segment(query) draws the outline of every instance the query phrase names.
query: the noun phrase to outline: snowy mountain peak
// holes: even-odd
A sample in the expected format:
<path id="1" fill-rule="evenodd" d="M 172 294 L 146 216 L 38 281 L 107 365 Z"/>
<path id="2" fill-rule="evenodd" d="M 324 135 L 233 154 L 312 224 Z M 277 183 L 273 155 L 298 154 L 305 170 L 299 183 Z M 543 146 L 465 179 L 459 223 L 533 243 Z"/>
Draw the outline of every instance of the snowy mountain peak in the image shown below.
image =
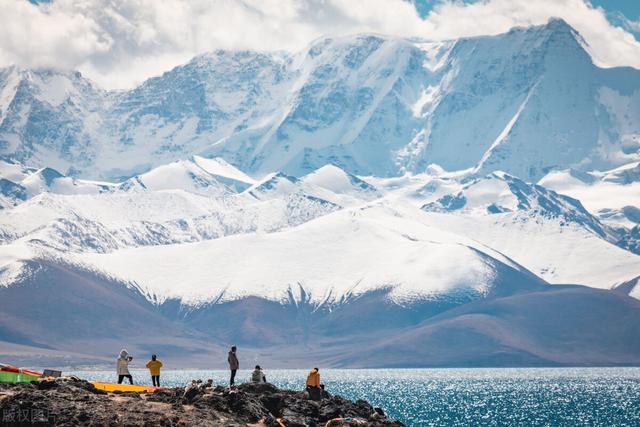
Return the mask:
<path id="1" fill-rule="evenodd" d="M 252 188 L 250 188 L 247 192 L 257 198 L 262 198 L 265 194 L 270 196 L 277 194 L 283 195 L 292 193 L 298 188 L 297 184 L 301 181 L 294 177 L 281 172 L 277 172 L 270 175 L 260 182 L 255 184 Z"/>
<path id="2" fill-rule="evenodd" d="M 71 98 L 71 102 L 83 97 L 88 92 L 103 92 L 77 71 L 73 72 L 50 68 L 26 69 L 12 66 L 0 70 L 0 86 L 2 90 L 0 94 L 0 111 L 8 111 L 12 103 L 16 101 L 16 97 L 30 96 L 37 100 L 54 108 L 60 107 L 65 102 Z"/>
<path id="3" fill-rule="evenodd" d="M 631 164 L 622 166 L 613 170 L 605 172 L 602 176 L 602 180 L 606 182 L 618 183 L 620 184 L 627 185 L 633 183 L 640 182 L 640 163 Z"/>
<path id="4" fill-rule="evenodd" d="M 437 212 L 482 212 L 490 214 L 498 214 L 514 212 L 523 212 L 550 218 L 560 218 L 568 222 L 584 227 L 602 237 L 614 239 L 607 228 L 594 216 L 586 210 L 578 200 L 572 198 L 547 189 L 539 185 L 527 183 L 520 179 L 503 172 L 495 172 L 483 178 L 474 180 L 466 185 L 457 193 L 444 195 L 435 201 L 424 205 L 422 210 Z"/>
<path id="5" fill-rule="evenodd" d="M 50 186 L 56 178 L 57 179 L 65 176 L 53 168 L 46 167 L 37 171 L 33 176 L 38 177 L 44 181 L 45 185 Z"/>
<path id="6" fill-rule="evenodd" d="M 588 54 L 588 45 L 580 33 L 576 30 L 562 18 L 550 18 L 546 24 L 528 27 L 516 27 L 510 30 L 506 35 L 510 35 L 519 38 L 528 43 L 532 53 L 545 55 L 548 54 L 550 49 L 555 53 L 559 53 L 564 52 L 565 56 L 568 55 L 576 54 L 582 57 L 587 57 L 583 54 Z M 556 56 L 555 60 L 562 59 Z"/>
<path id="7" fill-rule="evenodd" d="M 13 206 L 21 202 L 26 200 L 28 196 L 26 188 L 23 186 L 7 179 L 0 177 L 0 210 L 10 206 Z"/>
<path id="8" fill-rule="evenodd" d="M 191 159 L 194 163 L 209 174 L 215 177 L 216 180 L 233 189 L 237 192 L 242 192 L 252 185 L 256 183 L 256 180 L 250 177 L 221 158 L 206 158 L 198 156 L 193 156 Z"/>
<path id="9" fill-rule="evenodd" d="M 377 189 L 372 185 L 360 178 L 352 174 L 346 172 L 337 166 L 329 164 L 324 166 L 309 174 L 303 177 L 302 181 L 330 190 L 338 194 L 352 194 L 355 192 L 369 195 L 366 197 L 376 197 L 380 195 Z"/>
<path id="10" fill-rule="evenodd" d="M 134 177 L 121 184 L 120 188 L 126 190 L 131 190 L 138 189 L 155 191 L 180 189 L 185 191 L 212 196 L 222 196 L 234 192 L 193 161 L 187 160 L 178 161 L 153 169 L 146 173 Z"/>
<path id="11" fill-rule="evenodd" d="M 577 31 L 569 24 L 562 18 L 558 17 L 551 17 L 546 24 L 541 25 L 537 27 L 533 27 L 532 31 L 542 31 L 546 32 L 550 34 L 563 35 L 567 35 L 575 38 L 578 37 L 582 38 Z"/>
<path id="12" fill-rule="evenodd" d="M 624 91 L 620 87 L 620 69 L 598 69 L 592 62 L 579 35 L 563 20 L 552 20 L 547 24 L 489 37 L 477 37 L 439 43 L 369 34 L 319 39 L 299 52 L 218 51 L 198 56 L 186 64 L 147 81 L 131 91 L 108 93 L 96 89 L 80 75 L 33 72 L 31 84 L 16 83 L 14 68 L 0 72 L 0 155 L 11 155 L 23 163 L 56 168 L 67 175 L 114 180 L 131 177 L 158 166 L 195 155 L 219 157 L 250 175 L 263 176 L 276 170 L 300 177 L 331 163 L 354 175 L 395 176 L 408 172 L 420 173 L 433 162 L 450 171 L 476 168 L 482 175 L 499 169 L 535 182 L 553 168 L 608 169 L 640 159 L 640 147 L 636 142 L 640 129 L 629 117 L 635 117 L 640 89 L 640 71 L 624 70 Z"/>
<path id="13" fill-rule="evenodd" d="M 6 159 L 0 159 L 0 177 L 10 180 L 14 182 L 19 182 L 21 181 L 31 174 L 37 171 L 37 169 L 27 167 L 11 159 L 4 158 Z"/>

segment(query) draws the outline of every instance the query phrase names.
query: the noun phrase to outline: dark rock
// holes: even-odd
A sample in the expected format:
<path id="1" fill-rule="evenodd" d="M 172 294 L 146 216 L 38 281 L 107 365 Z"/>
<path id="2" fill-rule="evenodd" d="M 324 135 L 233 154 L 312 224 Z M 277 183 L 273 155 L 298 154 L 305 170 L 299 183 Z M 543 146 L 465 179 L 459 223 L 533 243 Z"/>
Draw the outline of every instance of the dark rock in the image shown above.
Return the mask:
<path id="1" fill-rule="evenodd" d="M 334 402 L 327 402 L 321 406 L 318 414 L 319 418 L 323 421 L 327 421 L 341 416 L 341 407 Z"/>
<path id="2" fill-rule="evenodd" d="M 238 386 L 238 390 L 248 393 L 257 394 L 278 393 L 279 389 L 273 385 L 269 383 L 246 383 Z"/>
<path id="3" fill-rule="evenodd" d="M 7 413 L 38 410 L 38 416 L 47 418 L 39 421 L 43 425 L 65 426 L 90 425 L 119 426 L 123 425 L 142 426 L 243 426 L 250 424 L 279 427 L 276 419 L 280 418 L 287 427 L 302 427 L 323 426 L 330 420 L 335 425 L 403 426 L 399 422 L 388 420 L 381 409 L 373 407 L 365 401 L 352 402 L 339 396 L 329 396 L 319 401 L 311 401 L 305 392 L 281 390 L 270 384 L 243 384 L 232 390 L 221 387 L 213 387 L 211 382 L 195 381 L 186 387 L 161 390 L 154 393 L 111 393 L 99 392 L 89 383 L 80 379 L 61 378 L 54 381 L 45 380 L 30 384 L 0 384 L 0 412 Z"/>
<path id="4" fill-rule="evenodd" d="M 34 382 L 34 383 L 38 389 L 42 390 L 49 389 L 56 387 L 58 385 L 55 380 L 50 380 L 45 379 L 38 381 Z"/>
<path id="5" fill-rule="evenodd" d="M 200 396 L 201 392 L 200 388 L 197 385 L 194 384 L 190 385 L 186 388 L 182 397 L 184 403 L 189 404 L 193 403 L 196 399 Z"/>
<path id="6" fill-rule="evenodd" d="M 281 415 L 285 405 L 284 397 L 280 394 L 268 394 L 270 395 L 265 395 L 261 397 L 261 401 L 264 406 L 274 417 L 278 417 Z"/>

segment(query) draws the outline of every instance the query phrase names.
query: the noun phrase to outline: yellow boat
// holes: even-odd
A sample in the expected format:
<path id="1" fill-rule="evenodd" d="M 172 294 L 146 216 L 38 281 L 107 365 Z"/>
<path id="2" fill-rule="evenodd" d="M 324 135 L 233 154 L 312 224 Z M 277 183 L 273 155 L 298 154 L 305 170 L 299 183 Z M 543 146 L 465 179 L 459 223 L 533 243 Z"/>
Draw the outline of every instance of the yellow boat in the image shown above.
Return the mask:
<path id="1" fill-rule="evenodd" d="M 150 393 L 163 388 L 161 387 L 157 387 L 141 385 L 119 384 L 115 383 L 99 382 L 91 381 L 90 383 L 94 385 L 98 389 L 103 390 L 109 392 L 119 391 L 124 392 L 148 392 Z"/>

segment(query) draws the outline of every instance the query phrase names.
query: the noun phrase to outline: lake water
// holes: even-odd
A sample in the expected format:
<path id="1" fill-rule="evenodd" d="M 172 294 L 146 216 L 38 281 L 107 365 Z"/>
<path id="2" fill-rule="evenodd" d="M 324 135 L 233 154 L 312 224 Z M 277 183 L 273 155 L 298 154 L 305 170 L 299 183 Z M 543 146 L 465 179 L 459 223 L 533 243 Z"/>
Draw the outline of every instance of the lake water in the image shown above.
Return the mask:
<path id="1" fill-rule="evenodd" d="M 640 426 L 640 368 L 510 368 L 506 369 L 389 369 L 361 370 L 321 369 L 322 381 L 329 392 L 351 399 L 364 399 L 376 406 L 382 407 L 391 416 L 411 426 Z M 227 384 L 229 371 L 184 371 L 162 371 L 162 386 L 184 386 L 193 379 L 213 379 L 216 384 Z M 307 372 L 303 370 L 266 370 L 267 379 L 278 387 L 292 389 L 302 389 Z M 89 380 L 114 381 L 114 372 L 79 371 L 71 373 Z M 136 383 L 151 383 L 147 371 L 131 370 Z M 239 371 L 236 382 L 248 381 L 249 371 Z"/>

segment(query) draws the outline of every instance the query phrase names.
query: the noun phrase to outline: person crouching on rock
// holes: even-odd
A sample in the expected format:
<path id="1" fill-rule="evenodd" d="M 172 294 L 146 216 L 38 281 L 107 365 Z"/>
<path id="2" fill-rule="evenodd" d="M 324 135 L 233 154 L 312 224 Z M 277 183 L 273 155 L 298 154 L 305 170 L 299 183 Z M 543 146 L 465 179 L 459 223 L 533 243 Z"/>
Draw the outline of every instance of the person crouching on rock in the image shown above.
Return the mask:
<path id="1" fill-rule="evenodd" d="M 320 377 L 319 370 L 317 367 L 312 369 L 309 373 L 307 377 L 306 384 L 306 389 L 309 394 L 309 398 L 312 400 L 321 400 L 322 394 L 322 390 L 323 386 L 320 382 Z"/>
<path id="2" fill-rule="evenodd" d="M 236 350 L 237 350 L 236 346 L 232 346 L 231 349 L 228 354 L 228 361 L 231 373 L 230 378 L 230 387 L 234 385 L 236 373 L 239 368 L 239 361 L 236 354 Z"/>
<path id="3" fill-rule="evenodd" d="M 267 383 L 266 376 L 259 365 L 256 365 L 254 370 L 251 375 L 251 382 L 254 383 Z"/>
<path id="4" fill-rule="evenodd" d="M 163 365 L 161 361 L 156 358 L 158 357 L 154 354 L 149 362 L 147 362 L 146 367 L 149 369 L 152 380 L 154 386 L 160 387 L 160 369 Z"/>
<path id="5" fill-rule="evenodd" d="M 117 360 L 117 364 L 118 384 L 122 383 L 124 378 L 128 378 L 130 384 L 133 384 L 132 376 L 128 369 L 128 363 L 134 359 L 130 356 L 126 349 L 122 349 Z"/>

